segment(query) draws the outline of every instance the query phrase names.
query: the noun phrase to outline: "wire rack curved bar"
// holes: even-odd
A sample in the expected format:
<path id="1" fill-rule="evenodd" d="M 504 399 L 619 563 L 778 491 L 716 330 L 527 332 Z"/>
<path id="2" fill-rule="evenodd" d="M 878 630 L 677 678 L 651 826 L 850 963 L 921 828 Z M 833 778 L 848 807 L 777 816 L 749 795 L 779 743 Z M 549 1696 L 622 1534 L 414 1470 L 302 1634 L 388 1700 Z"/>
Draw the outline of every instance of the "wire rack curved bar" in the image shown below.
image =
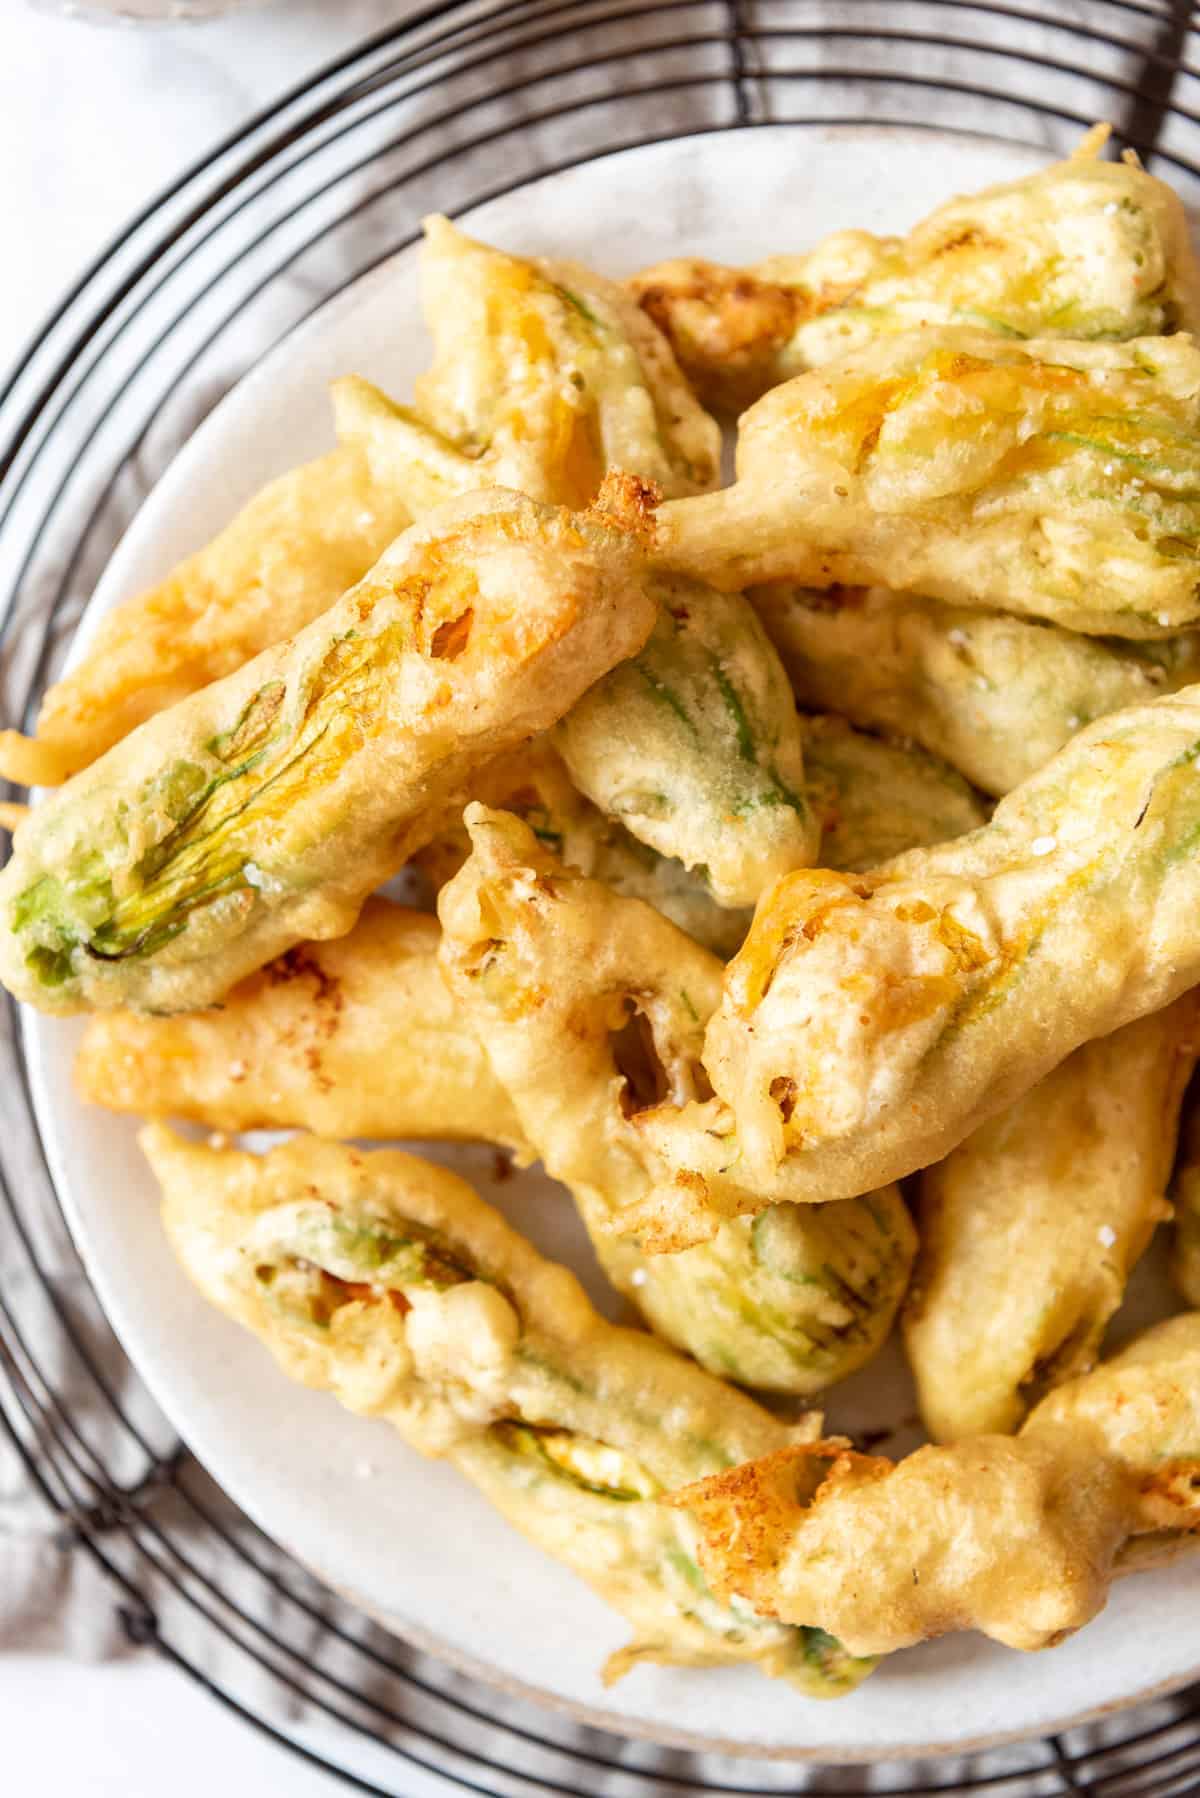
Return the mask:
<path id="1" fill-rule="evenodd" d="M 145 493 L 220 395 L 309 313 L 418 235 L 420 215 L 434 206 L 451 214 L 592 157 L 673 137 L 765 125 L 870 121 L 982 132 L 1062 152 L 1098 116 L 1200 204 L 1200 53 L 1189 7 L 1158 0 L 941 0 L 769 1 L 465 0 L 427 9 L 370 40 L 248 122 L 146 207 L 80 278 L 23 352 L 0 392 L 0 651 L 9 712 L 30 721 L 96 579 Z M 125 1635 L 171 1662 L 252 1723 L 363 1793 L 450 1791 L 646 1798 L 694 1793 L 847 1792 L 846 1772 L 790 1769 L 785 1786 L 759 1763 L 704 1761 L 580 1728 L 472 1684 L 389 1638 L 289 1561 L 225 1502 L 178 1443 L 131 1371 L 114 1378 L 115 1345 L 69 1239 L 36 1126 L 14 1008 L 4 1013 L 0 1151 L 0 1252 L 15 1275 L 0 1291 L 0 1425 L 65 1532 L 108 1576 Z M 888 1768 L 887 1791 L 1168 1798 L 1200 1789 L 1200 1690 L 1117 1719 L 1104 1730 L 1021 1744 L 983 1770 L 968 1759 Z M 570 124 L 572 156 L 550 155 L 545 131 Z"/>

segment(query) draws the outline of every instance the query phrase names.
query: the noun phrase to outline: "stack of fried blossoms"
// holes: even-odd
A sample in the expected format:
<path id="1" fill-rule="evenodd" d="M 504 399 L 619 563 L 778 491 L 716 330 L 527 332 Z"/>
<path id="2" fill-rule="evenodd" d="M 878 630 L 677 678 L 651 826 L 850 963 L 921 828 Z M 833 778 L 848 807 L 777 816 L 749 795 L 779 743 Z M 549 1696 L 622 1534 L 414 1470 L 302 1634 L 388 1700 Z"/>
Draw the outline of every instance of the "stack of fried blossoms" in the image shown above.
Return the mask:
<path id="1" fill-rule="evenodd" d="M 633 1626 L 609 1678 L 643 1658 L 693 1666 L 748 1661 L 818 1697 L 851 1690 L 882 1655 L 957 1628 L 1027 1651 L 1055 1644 L 1101 1609 L 1113 1577 L 1186 1550 L 1200 1530 L 1200 1311 L 1176 1315 L 1104 1359 L 1104 1333 L 1168 1203 L 1181 1108 L 1200 1033 L 1200 348 L 1200 279 L 1177 198 L 1132 161 L 1105 161 L 1099 128 L 1064 165 L 941 208 L 902 240 L 853 232 L 743 270 L 672 261 L 619 285 L 573 263 L 515 258 L 429 220 L 422 269 L 435 357 L 406 405 L 352 375 L 334 385 L 335 449 L 276 481 L 159 587 L 114 609 L 79 667 L 47 694 L 35 738 L 0 737 L 0 772 L 57 790 L 21 819 L 0 885 L 0 978 L 46 1012 L 92 1011 L 76 1073 L 86 1099 L 154 1119 L 301 1132 L 266 1155 L 186 1141 L 157 1120 L 141 1134 L 175 1253 L 208 1300 L 260 1337 L 289 1374 L 395 1426 L 417 1452 L 447 1457 L 515 1526 L 593 1585 Z M 476 1136 L 543 1163 L 576 1204 L 602 1267 L 646 1327 L 617 1328 L 454 1174 L 403 1152 L 346 1143 Z M 898 1464 L 857 1453 L 805 1405 L 876 1355 L 898 1318 L 932 1443 Z M 1200 1306 L 1200 1134 L 1177 1181 L 1177 1285 Z M 719 413 L 739 409 L 736 481 L 721 490 Z M 402 868 L 424 883 L 425 911 L 377 895 Z"/>

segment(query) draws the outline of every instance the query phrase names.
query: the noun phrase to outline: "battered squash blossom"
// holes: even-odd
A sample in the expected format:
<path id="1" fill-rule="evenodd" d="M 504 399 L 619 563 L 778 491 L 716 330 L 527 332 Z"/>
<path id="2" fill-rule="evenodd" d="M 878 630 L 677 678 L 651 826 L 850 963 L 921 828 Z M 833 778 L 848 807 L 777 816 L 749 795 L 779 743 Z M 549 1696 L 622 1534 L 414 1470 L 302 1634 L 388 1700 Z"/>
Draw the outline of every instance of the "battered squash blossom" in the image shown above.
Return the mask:
<path id="1" fill-rule="evenodd" d="M 781 583 L 758 587 L 749 595 L 803 706 L 834 709 L 862 727 L 901 733 L 944 760 L 985 793 L 1002 796 L 1035 773 L 1085 725 L 1126 706 L 1145 702 L 1194 683 L 1200 674 L 1200 631 L 1192 630 L 1153 642 L 1090 637 L 1037 620 L 873 588 L 820 591 Z"/>
<path id="2" fill-rule="evenodd" d="M 706 403 L 739 412 L 769 388 L 881 336 L 925 325 L 966 324 L 1013 338 L 1126 339 L 1195 329 L 1200 322 L 1200 279 L 1182 204 L 1170 188 L 1144 171 L 1134 158 L 1117 163 L 1099 160 L 1110 128 L 1096 125 L 1070 158 L 1028 177 L 946 202 L 902 240 L 853 231 L 837 232 L 807 255 L 778 255 L 745 270 L 681 258 L 646 270 L 628 285 L 660 327 Z"/>
<path id="3" fill-rule="evenodd" d="M 378 480 L 391 479 L 415 515 L 440 497 L 498 482 L 555 503 L 585 503 L 611 463 L 636 470 L 669 496 L 712 488 L 719 474 L 719 433 L 691 396 L 666 344 L 622 288 L 573 264 L 519 259 L 470 240 L 436 217 L 427 221 L 421 266 L 425 309 L 436 347 L 434 365 L 419 383 L 415 410 L 397 406 L 363 380 L 350 379 L 335 385 L 340 432 L 364 447 Z M 703 874 L 717 902 L 732 909 L 752 904 L 773 877 L 814 860 L 818 832 L 805 795 L 800 734 L 787 678 L 751 609 L 740 595 L 718 593 L 702 581 L 657 582 L 660 619 L 646 647 L 572 709 L 556 739 L 576 786 L 643 844 Z"/>
<path id="4" fill-rule="evenodd" d="M 474 806 L 466 813 L 474 852 L 440 896 L 442 972 L 461 1010 L 473 1023 L 533 1151 L 571 1191 L 612 1284 L 635 1302 L 655 1329 L 709 1369 L 758 1388 L 810 1395 L 867 1362 L 885 1340 L 903 1295 L 916 1246 L 910 1218 L 895 1186 L 826 1208 L 779 1205 L 756 1220 L 732 1219 L 708 1242 L 678 1255 L 648 1255 L 634 1238 L 614 1234 L 614 1220 L 653 1188 L 653 1169 L 633 1120 L 659 1098 L 680 1105 L 709 1090 L 700 1060 L 705 1024 L 721 996 L 721 962 L 641 903 L 568 871 L 516 817 Z"/>
<path id="5" fill-rule="evenodd" d="M 695 399 L 664 338 L 621 286 L 572 261 L 518 258 L 469 238 L 440 216 L 427 218 L 421 254 L 422 304 L 435 349 L 433 365 L 417 382 L 414 408 L 396 405 L 366 382 L 352 377 L 333 385 L 340 437 L 363 445 L 378 480 L 389 482 L 418 513 L 456 493 L 493 485 L 512 487 L 544 501 L 575 506 L 591 503 L 609 467 L 626 467 L 673 496 L 708 490 L 720 479 L 720 430 Z"/>
<path id="6" fill-rule="evenodd" d="M 129 1004 L 153 1010 L 189 1009 L 219 999 L 237 980 L 303 939 L 340 935 L 351 926 L 367 895 L 429 837 L 479 767 L 554 721 L 600 674 L 641 645 L 655 612 L 640 578 L 641 489 L 617 477 L 599 510 L 576 516 L 500 491 L 452 503 L 403 535 L 363 581 L 301 634 L 143 725 L 31 814 L 16 834 L 12 858 L 0 878 L 0 976 L 15 994 L 51 1012 Z"/>
<path id="7" fill-rule="evenodd" d="M 785 673 L 747 600 L 692 580 L 655 582 L 661 613 L 648 642 L 636 656 L 603 679 L 564 718 L 554 736 L 574 781 L 602 810 L 621 820 L 635 837 L 690 869 L 701 869 L 716 901 L 731 908 L 752 905 L 775 877 L 815 861 L 820 829 L 806 793 L 802 727 Z"/>
<path id="8" fill-rule="evenodd" d="M 1173 1005 L 1079 1048 L 1012 1107 L 990 1120 L 940 1163 L 921 1174 L 920 1193 L 921 1250 L 904 1317 L 905 1347 L 917 1382 L 923 1418 L 934 1440 L 953 1440 L 987 1431 L 1013 1432 L 1042 1394 L 1096 1365 L 1107 1324 L 1120 1307 L 1129 1275 L 1170 1209 L 1164 1197 L 1175 1149 L 1180 1103 L 1200 1045 L 1200 996 L 1190 991 Z"/>
<path id="9" fill-rule="evenodd" d="M 767 393 L 740 421 L 736 483 L 722 492 L 669 502 L 662 510 L 658 558 L 663 567 L 735 589 L 783 579 L 812 587 L 884 585 L 960 604 L 1045 617 L 1076 631 L 1139 639 L 1166 637 L 1200 618 L 1200 351 L 1186 335 L 1096 345 L 1045 339 L 1019 343 L 968 329 L 942 326 L 882 339 Z"/>
<path id="10" fill-rule="evenodd" d="M 953 769 L 909 741 L 884 739 L 855 729 L 837 715 L 801 716 L 809 796 L 821 828 L 820 866 L 849 873 L 870 869 L 911 848 L 923 847 L 961 836 L 985 822 L 988 808 Z"/>
<path id="11" fill-rule="evenodd" d="M 948 1447 L 925 1447 L 899 1463 L 849 1452 L 843 1442 L 794 1446 L 726 1474 L 708 1477 L 671 1498 L 698 1521 L 705 1537 L 700 1562 L 713 1588 L 786 1622 L 801 1617 L 835 1632 L 857 1654 L 882 1655 L 955 1630 L 976 1629 L 1011 1648 L 1029 1651 L 1055 1646 L 1102 1610 L 1114 1577 L 1194 1549 L 1200 1519 L 1200 1315 L 1193 1311 L 1152 1328 L 1098 1369 L 1059 1388 L 1037 1406 L 1016 1437 L 983 1434 Z"/>
<path id="12" fill-rule="evenodd" d="M 484 1139 L 524 1152 L 523 1135 L 508 1097 L 493 1075 L 482 1045 L 447 991 L 437 965 L 438 925 L 430 916 L 373 896 L 351 932 L 330 942 L 302 944 L 237 984 L 217 1007 L 166 1016 L 118 1009 L 89 1017 L 74 1067 L 75 1088 L 88 1101 L 125 1113 L 186 1119 L 219 1131 L 303 1127 L 333 1139 L 444 1140 Z"/>
<path id="13" fill-rule="evenodd" d="M 391 1150 L 368 1155 L 312 1138 L 297 1138 L 263 1158 L 186 1143 L 162 1126 L 151 1126 L 140 1139 L 164 1191 L 164 1224 L 182 1264 L 208 1300 L 264 1341 L 286 1372 L 306 1385 L 332 1391 L 348 1409 L 388 1420 L 413 1448 L 451 1461 L 515 1527 L 590 1583 L 633 1626 L 633 1641 L 607 1663 L 609 1680 L 643 1660 L 692 1665 L 749 1663 L 815 1697 L 834 1697 L 860 1683 L 874 1663 L 846 1655 L 825 1631 L 761 1620 L 747 1603 L 717 1600 L 697 1562 L 697 1532 L 687 1517 L 661 1502 L 671 1488 L 809 1437 L 809 1425 L 788 1426 L 644 1333 L 617 1328 L 598 1317 L 571 1273 L 544 1260 L 461 1180 L 443 1168 Z"/>
<path id="14" fill-rule="evenodd" d="M 0 731 L 0 776 L 19 784 L 55 786 L 90 763 L 139 724 L 311 623 L 365 573 L 412 518 L 393 481 L 376 477 L 360 446 L 348 441 L 322 457 L 276 478 L 254 496 L 211 542 L 185 559 L 158 585 L 124 600 L 103 617 L 84 656 L 44 694 L 33 738 L 12 730 Z"/>
<path id="15" fill-rule="evenodd" d="M 722 1000 L 706 1032 L 704 1065 L 716 1097 L 640 1113 L 637 1125 L 658 1158 L 659 1177 L 651 1203 L 629 1209 L 626 1226 L 643 1233 L 653 1225 L 676 1246 L 711 1234 L 717 1220 L 782 1200 L 821 1202 L 867 1190 L 939 1161 L 989 1118 L 1017 1100 L 1079 1045 L 1162 1008 L 1200 981 L 1200 951 L 1193 923 L 1200 890 L 1200 687 L 1120 712 L 1082 731 L 1048 766 L 1001 802 L 988 825 L 954 841 L 904 854 L 871 873 L 800 872 L 786 877 L 764 898 L 745 943 L 726 971 Z"/>

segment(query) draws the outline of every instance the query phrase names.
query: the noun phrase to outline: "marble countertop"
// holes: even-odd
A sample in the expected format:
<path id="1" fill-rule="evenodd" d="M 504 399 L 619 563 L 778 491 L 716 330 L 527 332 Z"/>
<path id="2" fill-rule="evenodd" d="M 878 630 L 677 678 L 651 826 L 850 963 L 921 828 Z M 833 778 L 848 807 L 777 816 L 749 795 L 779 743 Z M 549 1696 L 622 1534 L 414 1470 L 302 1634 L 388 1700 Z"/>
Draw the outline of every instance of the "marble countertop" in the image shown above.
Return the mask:
<path id="1" fill-rule="evenodd" d="M 0 286 L 0 365 L 11 363 L 63 291 L 129 216 L 218 139 L 306 75 L 365 37 L 418 8 L 391 0 L 278 0 L 256 4 L 226 18 L 182 24 L 94 24 L 32 10 L 25 0 L 6 0 L 0 11 L 0 205 L 0 241 L 6 245 L 5 277 Z"/>
<path id="2" fill-rule="evenodd" d="M 286 1795 L 286 1798 L 347 1798 L 347 1787 L 335 1777 L 312 1769 L 239 1720 L 175 1670 L 151 1660 L 137 1659 L 102 1665 L 82 1665 L 41 1656 L 0 1657 L 0 1726 L 5 1742 L 5 1767 L 13 1791 L 34 1791 L 48 1798 L 150 1798 L 150 1794 L 169 1793 L 172 1798 L 212 1798 L 212 1793 Z"/>
<path id="3" fill-rule="evenodd" d="M 277 0 L 220 20 L 148 26 L 97 25 L 31 10 L 23 0 L 6 0 L 0 11 L 0 236 L 7 250 L 0 292 L 0 380 L 68 285 L 130 215 L 222 136 L 305 75 L 411 9 L 393 0 Z M 167 1789 L 177 1798 L 207 1798 L 211 1791 L 287 1791 L 290 1798 L 331 1798 L 345 1787 L 289 1758 L 162 1664 L 141 1656 L 99 1666 L 78 1665 L 45 1654 L 0 1657 L 0 1728 L 12 1789 L 86 1793 L 88 1798 L 132 1798 Z"/>

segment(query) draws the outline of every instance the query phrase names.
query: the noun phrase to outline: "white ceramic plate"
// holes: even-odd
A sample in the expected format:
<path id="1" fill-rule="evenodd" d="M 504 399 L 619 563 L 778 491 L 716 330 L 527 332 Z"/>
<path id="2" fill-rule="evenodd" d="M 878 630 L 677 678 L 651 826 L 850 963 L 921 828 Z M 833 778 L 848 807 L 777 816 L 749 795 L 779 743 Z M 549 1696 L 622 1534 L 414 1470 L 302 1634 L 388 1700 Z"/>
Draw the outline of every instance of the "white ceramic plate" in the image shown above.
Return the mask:
<path id="1" fill-rule="evenodd" d="M 624 1637 L 624 1625 L 571 1576 L 522 1541 L 450 1470 L 412 1455 L 384 1425 L 350 1417 L 329 1399 L 289 1384 L 256 1342 L 205 1306 L 174 1266 L 156 1222 L 156 1191 L 134 1143 L 134 1124 L 79 1105 L 69 1080 L 78 1024 L 30 1016 L 26 1025 L 38 1112 L 56 1176 L 89 1270 L 123 1343 L 178 1430 L 219 1481 L 259 1524 L 329 1582 L 405 1636 L 467 1670 L 616 1730 L 730 1752 L 833 1759 L 917 1754 L 1039 1732 L 1195 1676 L 1200 1669 L 1200 1568 L 1186 1566 L 1123 1583 L 1098 1622 L 1052 1654 L 1027 1658 L 964 1635 L 894 1657 L 858 1692 L 833 1704 L 808 1701 L 750 1671 L 689 1672 L 643 1667 L 606 1693 L 597 1668 Z M 817 127 L 749 131 L 677 141 L 606 158 L 491 203 L 462 221 L 481 236 L 516 251 L 576 255 L 615 275 L 685 251 L 735 263 L 807 245 L 836 227 L 901 231 L 950 194 L 1029 172 L 1044 156 L 990 140 L 896 129 Z M 429 357 L 417 301 L 415 256 L 407 251 L 331 303 L 230 394 L 191 441 L 146 503 L 105 575 L 80 632 L 77 654 L 102 612 L 210 537 L 265 480 L 331 442 L 324 382 L 357 371 L 404 396 Z M 551 1252 L 571 1261 L 598 1290 L 586 1243 L 561 1192 L 535 1173 L 499 1186 L 488 1149 L 437 1150 Z M 834 1423 L 853 1428 L 900 1426 L 913 1415 L 912 1391 L 897 1357 L 877 1363 L 835 1395 Z M 1153 1272 L 1143 1278 L 1139 1310 L 1163 1303 Z"/>

